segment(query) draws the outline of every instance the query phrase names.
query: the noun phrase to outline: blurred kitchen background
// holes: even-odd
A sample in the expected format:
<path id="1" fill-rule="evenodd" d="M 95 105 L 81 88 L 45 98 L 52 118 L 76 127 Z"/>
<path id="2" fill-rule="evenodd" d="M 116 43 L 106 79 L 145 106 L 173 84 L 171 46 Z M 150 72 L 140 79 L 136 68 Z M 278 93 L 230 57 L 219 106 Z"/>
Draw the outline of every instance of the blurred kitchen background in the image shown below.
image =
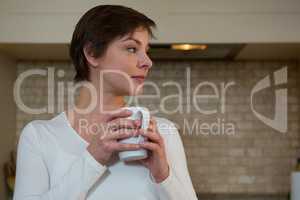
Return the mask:
<path id="1" fill-rule="evenodd" d="M 101 4 L 120 4 L 134 8 L 144 13 L 156 21 L 158 28 L 155 32 L 157 39 L 152 41 L 150 53 L 154 63 L 149 79 L 160 85 L 162 97 L 179 92 L 176 87 L 163 85 L 167 81 L 177 81 L 183 89 L 183 102 L 176 98 L 165 100 L 166 109 L 174 109 L 179 103 L 183 110 L 167 114 L 158 112 L 157 116 L 164 116 L 176 123 L 184 143 L 191 177 L 196 191 L 202 200 L 221 199 L 285 200 L 289 198 L 291 187 L 291 174 L 296 170 L 297 160 L 300 156 L 299 102 L 300 98 L 300 0 L 251 0 L 246 1 L 236 0 L 213 0 L 181 1 L 175 0 L 147 1 L 143 0 L 121 1 L 95 1 L 63 0 L 58 1 L 18 0 L 0 0 L 0 84 L 1 91 L 0 106 L 0 121 L 1 125 L 0 144 L 0 186 L 0 199 L 7 199 L 11 192 L 9 185 L 13 184 L 15 153 L 19 134 L 25 124 L 34 119 L 48 119 L 62 111 L 62 107 L 54 106 L 55 114 L 30 115 L 19 109 L 14 100 L 13 91 L 15 82 L 21 73 L 29 69 L 54 69 L 55 76 L 54 93 L 55 104 L 65 105 L 67 93 L 57 96 L 58 83 L 66 83 L 72 81 L 74 73 L 68 54 L 68 47 L 75 24 L 81 15 L 91 7 Z M 273 86 L 260 91 L 253 96 L 253 108 L 261 114 L 271 119 L 275 116 L 275 90 L 286 88 L 288 92 L 287 105 L 287 132 L 283 133 L 267 125 L 257 118 L 251 109 L 251 91 L 258 82 L 268 76 Z M 204 110 L 217 110 L 212 114 L 201 114 L 192 107 L 188 113 L 187 86 L 191 86 L 192 93 L 200 82 L 209 82 L 215 84 L 221 93 L 222 83 L 235 83 L 226 89 L 225 113 L 221 109 L 222 100 L 218 98 L 203 98 L 196 100 L 199 106 Z M 44 107 L 48 102 L 47 76 L 37 76 L 27 77 L 21 88 L 21 98 L 26 105 L 33 108 Z M 198 129 L 186 130 L 186 122 L 191 124 L 197 120 L 202 123 L 214 124 L 214 130 L 202 132 Z M 147 106 L 151 109 L 159 109 L 161 99 L 141 99 L 141 105 Z M 279 86 L 276 85 L 276 72 L 283 72 L 287 71 L 287 81 Z M 197 89 L 199 94 L 213 95 L 216 91 L 207 85 Z M 226 134 L 228 124 L 234 124 L 236 134 Z M 155 94 L 154 88 L 146 87 L 145 94 Z M 190 71 L 191 81 L 187 82 L 187 75 Z"/>

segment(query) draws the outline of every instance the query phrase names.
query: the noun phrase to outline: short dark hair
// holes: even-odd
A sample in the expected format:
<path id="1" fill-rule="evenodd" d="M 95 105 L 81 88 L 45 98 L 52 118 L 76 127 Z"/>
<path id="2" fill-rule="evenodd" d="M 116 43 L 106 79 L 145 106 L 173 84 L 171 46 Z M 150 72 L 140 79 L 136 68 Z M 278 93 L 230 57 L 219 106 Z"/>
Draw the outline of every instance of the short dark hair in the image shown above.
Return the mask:
<path id="1" fill-rule="evenodd" d="M 101 57 L 105 52 L 112 41 L 118 37 L 121 37 L 134 32 L 137 28 L 141 27 L 147 30 L 151 37 L 154 37 L 151 29 L 157 27 L 154 21 L 143 14 L 131 8 L 119 5 L 100 5 L 88 10 L 80 19 L 76 25 L 72 38 L 69 51 L 70 57 L 75 68 L 76 72 L 74 79 L 75 82 L 84 81 L 90 81 L 90 72 L 87 61 L 85 57 L 83 49 L 87 44 L 90 51 L 94 57 Z"/>

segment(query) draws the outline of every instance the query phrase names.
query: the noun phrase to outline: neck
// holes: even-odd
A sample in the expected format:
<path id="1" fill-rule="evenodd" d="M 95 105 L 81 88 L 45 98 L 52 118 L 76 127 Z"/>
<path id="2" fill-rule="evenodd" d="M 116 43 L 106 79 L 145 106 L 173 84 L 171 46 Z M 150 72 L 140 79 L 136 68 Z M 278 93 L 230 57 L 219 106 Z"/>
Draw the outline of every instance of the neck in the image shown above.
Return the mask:
<path id="1" fill-rule="evenodd" d="M 77 109 L 83 110 L 88 109 L 89 105 L 91 108 L 87 114 L 100 114 L 106 111 L 112 111 L 122 107 L 126 105 L 126 103 L 124 99 L 124 96 L 118 96 L 114 94 L 106 92 L 107 93 L 101 93 L 101 95 L 100 96 L 98 92 L 96 97 L 92 97 L 90 91 L 85 87 L 81 87 L 83 88 L 80 88 L 79 96 L 75 104 Z"/>
<path id="2" fill-rule="evenodd" d="M 105 117 L 104 112 L 107 111 L 112 111 L 125 106 L 126 104 L 125 99 L 124 101 L 124 96 L 117 96 L 111 93 L 105 93 L 100 97 L 97 93 L 97 98 L 94 97 L 96 104 L 89 112 L 85 113 L 84 114 L 77 111 L 77 109 L 82 110 L 84 110 L 90 106 L 92 98 L 90 93 L 88 89 L 85 87 L 81 87 L 79 93 L 79 97 L 75 100 L 77 100 L 75 104 L 76 109 L 72 108 L 70 108 L 66 111 L 68 119 L 73 128 L 87 141 L 90 142 L 91 137 L 87 134 L 81 131 L 80 127 L 79 126 L 79 120 L 85 119 L 88 123 L 88 124 L 99 123 L 103 120 L 105 120 Z"/>

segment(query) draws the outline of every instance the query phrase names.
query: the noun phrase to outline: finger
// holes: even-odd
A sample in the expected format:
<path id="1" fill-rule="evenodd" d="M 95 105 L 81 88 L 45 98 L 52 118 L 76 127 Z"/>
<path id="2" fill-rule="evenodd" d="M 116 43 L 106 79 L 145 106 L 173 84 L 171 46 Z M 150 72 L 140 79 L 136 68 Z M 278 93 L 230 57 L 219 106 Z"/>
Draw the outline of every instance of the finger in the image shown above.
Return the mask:
<path id="1" fill-rule="evenodd" d="M 141 165 L 147 168 L 149 168 L 149 162 L 145 160 L 147 159 L 142 159 L 144 160 L 131 160 L 125 161 L 126 164 Z"/>
<path id="2" fill-rule="evenodd" d="M 141 149 L 141 146 L 138 144 L 125 144 L 118 142 L 116 142 L 112 144 L 112 148 L 113 150 L 118 152 L 123 151 L 128 151 Z"/>
<path id="3" fill-rule="evenodd" d="M 123 118 L 118 118 L 113 120 L 108 123 L 108 128 L 114 130 L 124 128 L 130 129 L 131 127 L 131 129 L 138 128 L 140 123 L 139 120 L 134 120 Z"/>
<path id="4" fill-rule="evenodd" d="M 109 140 L 116 140 L 123 139 L 131 137 L 134 137 L 140 134 L 138 130 L 136 129 L 119 129 L 115 131 L 114 131 L 107 135 L 106 139 Z"/>
<path id="5" fill-rule="evenodd" d="M 127 160 L 123 161 L 127 164 L 135 164 L 133 165 L 141 164 L 140 160 L 128 160 L 126 161 Z"/>
<path id="6" fill-rule="evenodd" d="M 147 131 L 154 132 L 154 131 L 153 127 L 149 127 L 148 126 Z"/>
<path id="7" fill-rule="evenodd" d="M 150 166 L 149 165 L 147 161 L 149 160 L 146 159 L 141 159 L 143 160 L 138 160 L 138 162 L 142 165 L 146 167 Z"/>
<path id="8" fill-rule="evenodd" d="M 147 129 L 153 131 L 154 130 L 153 127 L 154 129 L 153 124 L 151 121 L 151 119 L 149 125 Z"/>
<path id="9" fill-rule="evenodd" d="M 150 118 L 150 122 L 155 124 L 156 122 L 155 118 L 152 116 Z"/>
<path id="10" fill-rule="evenodd" d="M 107 118 L 106 121 L 108 122 L 117 118 L 124 118 L 128 117 L 132 115 L 132 111 L 131 111 L 127 109 L 117 109 L 119 110 L 112 111 L 107 114 Z"/>
<path id="11" fill-rule="evenodd" d="M 141 147 L 149 150 L 153 152 L 159 152 L 161 148 L 158 144 L 151 142 L 143 142 L 145 143 L 140 143 L 140 145 Z"/>
<path id="12" fill-rule="evenodd" d="M 163 144 L 163 140 L 161 136 L 156 132 L 150 131 L 139 130 L 140 134 L 144 136 L 150 140 L 160 145 L 161 147 Z"/>
<path id="13" fill-rule="evenodd" d="M 151 126 L 154 131 L 157 131 L 157 124 L 156 120 L 152 117 L 151 116 L 150 122 Z"/>

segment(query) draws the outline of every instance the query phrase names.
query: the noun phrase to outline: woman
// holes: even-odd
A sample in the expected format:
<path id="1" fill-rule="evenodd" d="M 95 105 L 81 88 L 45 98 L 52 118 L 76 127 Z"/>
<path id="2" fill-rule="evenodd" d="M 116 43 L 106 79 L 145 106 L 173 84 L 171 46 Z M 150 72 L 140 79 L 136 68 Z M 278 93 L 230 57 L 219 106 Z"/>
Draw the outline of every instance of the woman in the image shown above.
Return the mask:
<path id="1" fill-rule="evenodd" d="M 50 120 L 36 120 L 27 124 L 22 131 L 19 141 L 18 147 L 17 170 L 14 200 L 72 200 L 77 199 L 102 200 L 184 200 L 182 199 L 193 200 L 197 199 L 190 179 L 183 147 L 179 134 L 173 123 L 164 118 L 152 117 L 147 131 L 140 130 L 140 122 L 127 119 L 132 113 L 121 108 L 125 106 L 124 96 L 133 96 L 141 93 L 144 80 L 153 64 L 147 54 L 149 40 L 152 36 L 152 28 L 156 26 L 153 21 L 144 15 L 132 9 L 121 6 L 105 5 L 95 7 L 83 15 L 76 26 L 70 46 L 70 55 L 76 71 L 75 81 L 78 83 L 83 82 L 88 82 L 96 89 L 94 93 L 86 87 L 81 86 L 76 106 L 68 109 Z M 117 153 L 126 150 L 136 150 L 142 148 L 147 149 L 149 153 L 148 158 L 139 161 L 129 162 L 121 162 L 118 158 Z M 121 144 L 118 140 L 139 135 L 147 137 L 148 141 L 140 144 Z M 96 98 L 95 106 L 91 109 L 90 105 Z M 96 130 L 94 124 L 98 125 Z"/>

